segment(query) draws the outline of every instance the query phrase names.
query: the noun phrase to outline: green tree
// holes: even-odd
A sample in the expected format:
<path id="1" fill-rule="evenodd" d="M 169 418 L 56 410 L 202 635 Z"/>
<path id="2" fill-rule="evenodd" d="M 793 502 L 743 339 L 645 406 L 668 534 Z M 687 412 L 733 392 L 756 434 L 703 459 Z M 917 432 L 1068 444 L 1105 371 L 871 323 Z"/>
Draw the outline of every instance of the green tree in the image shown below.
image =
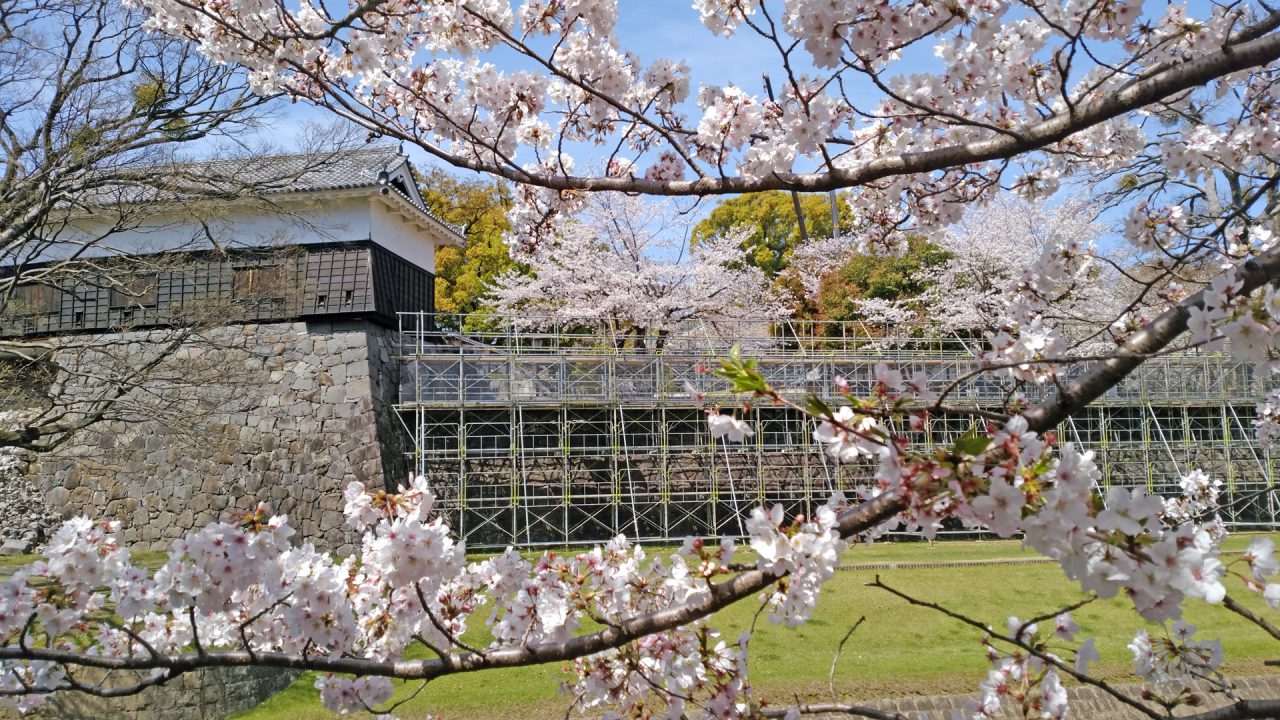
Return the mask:
<path id="1" fill-rule="evenodd" d="M 508 186 L 498 181 L 486 181 L 460 178 L 442 169 L 435 168 L 424 173 L 420 183 L 424 202 L 431 212 L 445 221 L 460 227 L 466 239 L 465 247 L 441 247 L 436 254 L 435 308 L 438 313 L 457 314 L 461 319 L 457 327 L 466 330 L 480 329 L 487 324 L 485 300 L 494 278 L 510 269 L 524 269 L 511 258 L 503 238 L 510 228 L 505 215 L 512 201 Z"/>
<path id="2" fill-rule="evenodd" d="M 745 230 L 749 233 L 742 245 L 748 263 L 759 268 L 770 277 L 776 277 L 787 266 L 792 250 L 802 241 L 791 193 L 782 191 L 769 191 L 744 195 L 721 201 L 709 216 L 694 226 L 691 242 L 700 243 L 711 237 L 722 237 L 731 233 Z M 828 194 L 801 194 L 800 202 L 809 238 L 829 237 L 832 233 L 831 212 Z M 842 198 L 837 198 L 839 227 L 846 229 L 852 225 L 852 214 L 848 205 Z"/>
<path id="3" fill-rule="evenodd" d="M 900 300 L 918 295 L 927 288 L 927 269 L 944 264 L 951 256 L 949 252 L 922 236 L 909 236 L 907 251 L 899 257 L 884 257 L 862 254 L 855 255 L 842 265 L 823 276 L 816 300 L 812 309 L 815 319 L 842 321 L 857 320 L 860 316 L 857 301 L 865 299 Z"/>

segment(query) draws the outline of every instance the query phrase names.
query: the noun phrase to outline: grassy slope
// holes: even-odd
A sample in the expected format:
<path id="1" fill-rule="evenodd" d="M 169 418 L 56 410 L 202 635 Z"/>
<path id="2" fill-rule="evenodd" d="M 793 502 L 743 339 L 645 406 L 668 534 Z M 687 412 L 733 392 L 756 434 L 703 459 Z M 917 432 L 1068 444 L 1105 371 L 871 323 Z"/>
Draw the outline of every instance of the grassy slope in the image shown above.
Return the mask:
<path id="1" fill-rule="evenodd" d="M 827 675 L 839 639 L 861 615 L 867 618 L 845 647 L 835 675 L 836 692 L 847 697 L 870 698 L 905 695 L 973 692 L 987 669 L 977 631 L 928 609 L 913 607 L 881 590 L 864 586 L 877 572 L 845 571 L 827 585 L 814 620 L 793 631 L 761 622 L 752 641 L 752 680 L 758 697 L 783 702 L 795 697 L 827 697 Z M 885 583 L 924 599 L 935 600 L 1001 628 L 1011 611 L 1033 617 L 1084 597 L 1053 565 L 879 570 Z M 557 665 L 440 679 L 396 711 L 400 718 L 420 718 L 431 712 L 455 720 L 501 717 L 562 718 L 570 702 L 555 691 L 564 676 Z M 943 542 L 931 547 L 918 543 L 886 543 L 851 549 L 845 560 L 850 564 L 889 562 L 942 562 L 1030 557 L 1016 542 Z M 1221 637 L 1232 664 L 1228 671 L 1244 674 L 1265 673 L 1260 660 L 1280 656 L 1280 646 L 1220 609 L 1191 601 L 1187 618 L 1210 636 Z M 1123 676 L 1130 656 L 1125 646 L 1139 623 L 1123 599 L 1091 604 L 1074 614 L 1086 633 L 1097 635 L 1105 675 Z M 335 717 L 321 710 L 308 676 L 283 693 L 250 712 L 237 716 L 238 720 L 304 720 Z M 729 642 L 750 625 L 756 604 L 741 604 L 719 615 L 715 622 Z M 1228 590 L 1254 607 L 1262 604 L 1233 584 Z M 1247 537 L 1232 537 L 1227 550 L 1244 548 Z M 406 697 L 414 686 L 406 685 L 401 691 Z"/>

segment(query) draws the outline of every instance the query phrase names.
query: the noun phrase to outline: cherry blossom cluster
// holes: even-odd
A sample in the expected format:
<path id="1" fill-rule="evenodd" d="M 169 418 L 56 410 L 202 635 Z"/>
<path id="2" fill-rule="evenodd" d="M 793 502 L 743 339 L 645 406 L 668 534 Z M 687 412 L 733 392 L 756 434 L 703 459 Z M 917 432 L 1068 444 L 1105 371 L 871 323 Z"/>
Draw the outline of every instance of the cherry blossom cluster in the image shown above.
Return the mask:
<path id="1" fill-rule="evenodd" d="M 1220 348 L 1225 340 L 1232 355 L 1244 361 L 1252 363 L 1265 373 L 1280 367 L 1275 364 L 1277 332 L 1280 332 L 1280 293 L 1272 286 L 1266 287 L 1258 298 L 1242 292 L 1243 286 L 1235 270 L 1230 269 L 1213 279 L 1203 291 L 1203 298 L 1199 306 L 1192 307 L 1187 323 L 1191 341 L 1212 349 Z"/>
<path id="2" fill-rule="evenodd" d="M 1035 3 L 860 2 L 696 0 L 693 15 L 714 35 L 752 34 L 776 50 L 778 92 L 766 93 L 739 83 L 697 84 L 686 64 L 668 58 L 644 59 L 620 45 L 618 3 L 492 0 L 364 3 L 340 12 L 322 3 L 287 4 L 276 0 L 131 0 L 150 14 L 152 28 L 193 41 L 212 59 L 244 65 L 261 92 L 281 91 L 361 118 L 459 165 L 500 173 L 516 181 L 552 186 L 575 172 L 565 147 L 584 143 L 608 155 L 600 179 L 650 179 L 674 190 L 684 178 L 761 180 L 819 166 L 825 171 L 862 168 L 890 157 L 1003 139 L 1007 131 L 1066 116 L 1086 103 L 1105 101 L 1145 72 L 1215 53 L 1259 18 L 1244 4 L 1212 5 L 1192 13 L 1185 7 L 1073 0 L 1048 7 Z M 1265 161 L 1277 144 L 1269 78 L 1262 72 L 1245 75 L 1234 113 L 1206 115 L 1199 110 L 1222 97 L 1206 91 L 1166 102 L 1205 121 L 1171 130 L 1152 130 L 1137 112 L 1098 120 L 1010 163 L 959 159 L 951 168 L 871 179 L 855 199 L 857 214 L 881 229 L 881 240 L 900 231 L 905 216 L 928 228 L 956 221 L 963 206 L 1005 185 L 1031 198 L 1046 197 L 1074 175 L 1117 170 L 1150 151 L 1181 181 L 1194 182 L 1222 167 Z M 904 48 L 931 45 L 935 61 L 903 65 Z M 871 79 L 876 94 L 855 99 L 846 84 L 856 75 Z M 536 214 L 517 208 L 514 216 L 528 221 Z M 1108 57 L 1106 65 L 1076 59 Z M 517 192 L 517 206 L 531 198 Z"/>
<path id="3" fill-rule="evenodd" d="M 735 549 L 728 539 L 713 547 L 691 538 L 670 558 L 649 557 L 620 537 L 602 547 L 570 558 L 548 555 L 531 565 L 511 551 L 468 570 L 492 589 L 494 609 L 489 623 L 497 644 L 519 646 L 532 642 L 566 640 L 584 619 L 614 625 L 639 614 L 673 608 L 707 597 L 710 579 L 729 572 Z M 725 718 L 746 717 L 751 708 L 746 657 L 747 636 L 732 645 L 720 640 L 717 631 L 700 621 L 642 639 L 627 646 L 576 660 L 572 669 L 576 680 L 568 687 L 576 705 L 587 710 L 609 709 L 623 717 L 675 716 Z M 758 566 L 775 574 L 793 573 L 790 584 L 780 591 L 774 621 L 795 624 L 808 618 L 820 582 L 832 576 L 841 544 L 837 533 L 832 533 L 833 511 L 829 509 L 816 524 L 797 521 L 789 530 L 792 547 L 778 547 L 776 526 L 752 527 L 752 548 L 777 547 L 773 562 L 766 562 L 762 551 Z"/>
<path id="4" fill-rule="evenodd" d="M 1088 327 L 1099 319 L 1116 316 L 1116 276 L 1099 270 L 1095 240 L 1099 228 L 1091 221 L 1095 208 L 1075 201 L 1050 210 L 1034 206 L 1021 208 L 1007 203 L 977 214 L 968 224 L 968 242 L 980 250 L 961 250 L 969 259 L 959 267 L 945 272 L 935 292 L 947 306 L 969 307 L 968 301 L 947 288 L 966 287 L 965 270 L 986 263 L 977 275 L 986 279 L 968 293 L 975 293 L 973 327 L 987 330 L 989 350 L 978 355 L 980 361 L 1001 370 L 1016 380 L 1041 383 L 1053 379 L 1064 365 L 1053 360 L 1066 356 L 1072 347 L 1062 322 Z M 1016 247 L 1015 237 L 1035 239 L 1034 257 L 996 259 L 995 246 Z"/>
<path id="5" fill-rule="evenodd" d="M 1123 592 L 1142 616 L 1154 622 L 1179 618 L 1184 598 L 1200 598 L 1210 603 L 1221 603 L 1226 591 L 1223 580 L 1229 569 L 1219 558 L 1219 542 L 1225 534 L 1216 513 L 1217 483 L 1202 473 L 1193 472 L 1182 481 L 1183 498 L 1167 501 L 1140 488 L 1112 487 L 1100 498 L 1101 475 L 1091 452 L 1081 453 L 1069 444 L 1056 451 L 1053 443 L 1029 430 L 1023 417 L 1016 416 L 1003 427 L 991 426 L 961 438 L 946 452 L 914 453 L 904 440 L 883 432 L 873 449 L 880 459 L 875 488 L 861 490 L 867 498 L 883 492 L 906 491 L 911 507 L 888 524 L 901 523 L 930 537 L 949 516 L 1007 538 L 1022 533 L 1024 544 L 1060 563 L 1066 575 L 1086 590 L 1107 599 Z M 818 439 L 839 435 L 828 428 L 849 423 L 833 417 L 820 420 Z M 860 436 L 846 429 L 843 442 L 856 445 Z M 1254 590 L 1264 591 L 1265 576 L 1246 585 Z M 862 453 L 846 452 L 842 456 L 849 460 Z"/>
<path id="6" fill-rule="evenodd" d="M 1223 645 L 1217 640 L 1201 640 L 1194 637 L 1197 628 L 1179 620 L 1162 627 L 1163 637 L 1152 637 L 1146 629 L 1139 630 L 1128 647 L 1133 654 L 1134 673 L 1142 679 L 1156 700 L 1167 707 L 1183 704 L 1199 704 L 1200 698 L 1192 688 L 1199 681 L 1214 681 L 1224 658 Z"/>
<path id="7" fill-rule="evenodd" d="M 709 432 L 713 439 L 723 438 L 730 442 L 743 443 L 746 438 L 756 433 L 749 423 L 732 415 L 715 412 L 709 412 L 708 417 Z"/>
<path id="8" fill-rule="evenodd" d="M 1075 200 L 1052 205 L 1003 196 L 987 204 L 970 207 L 953 227 L 930 238 L 951 255 L 945 263 L 923 269 L 920 277 L 926 288 L 918 295 L 891 301 L 875 298 L 856 301 L 866 320 L 895 326 L 905 323 L 952 331 L 985 334 L 989 347 L 978 356 L 981 362 L 1019 381 L 1040 382 L 1050 380 L 1064 365 L 1050 360 L 1068 356 L 1072 350 L 1107 351 L 1115 346 L 1102 341 L 1109 335 L 1122 336 L 1133 330 L 1127 325 L 1163 308 L 1166 300 L 1161 296 L 1129 306 L 1125 304 L 1133 295 L 1142 296 L 1141 287 L 1128 275 L 1101 261 L 1096 241 L 1105 229 L 1094 220 L 1099 207 Z M 1116 326 L 1105 334 L 1108 324 Z"/>
<path id="9" fill-rule="evenodd" d="M 908 405 L 918 405 L 933 402 L 938 395 L 929 388 L 927 377 L 919 370 L 907 379 L 901 372 L 885 363 L 877 363 L 874 369 L 874 384 L 869 398 L 857 399 L 851 395 L 849 383 L 842 377 L 836 377 L 837 388 L 847 399 L 858 402 L 856 406 L 842 406 L 819 419 L 813 438 L 830 456 L 841 462 L 851 462 L 862 456 L 873 458 L 880 456 L 891 439 L 888 430 L 870 410 L 886 410 Z"/>
<path id="10" fill-rule="evenodd" d="M 433 514 L 434 494 L 425 479 L 417 478 L 394 494 L 352 482 L 344 493 L 347 522 L 363 534 L 357 553 L 342 559 L 290 541 L 294 532 L 284 517 L 270 515 L 267 507 L 211 524 L 175 542 L 166 563 L 151 576 L 136 566 L 114 537 L 119 525 L 74 518 L 63 525 L 42 551 L 43 559 L 0 584 L 0 635 L 11 645 L 53 650 L 75 645 L 89 656 L 159 660 L 168 655 L 235 649 L 321 658 L 344 657 L 381 661 L 400 660 L 408 648 L 418 643 L 446 658 L 463 651 L 484 653 L 465 640 L 473 617 L 479 612 L 492 638 L 488 650 L 564 642 L 583 632 L 586 624 L 616 626 L 632 618 L 707 600 L 716 577 L 732 574 L 734 544 L 728 539 L 713 547 L 691 538 L 676 554 L 651 557 L 622 538 L 571 556 L 547 553 L 532 562 L 511 551 L 470 564 L 444 521 Z M 746 658 L 747 636 L 728 644 L 703 619 L 575 660 L 570 691 L 579 707 L 630 717 L 673 716 L 721 718 L 746 717 L 752 708 Z M 782 582 L 766 593 L 774 621 L 796 625 L 811 616 L 821 583 L 832 576 L 844 545 L 835 523 L 843 504 L 837 499 L 810 518 L 785 522 L 780 508 L 757 512 L 748 524 L 759 570 Z M 0 661 L 3 686 L 21 710 L 37 706 L 45 693 L 69 687 L 68 666 L 38 659 Z M 391 699 L 393 686 L 386 677 L 322 674 L 315 683 L 326 708 L 341 713 L 376 711 Z"/>
<path id="11" fill-rule="evenodd" d="M 1237 576 L 1252 590 L 1262 590 L 1264 601 L 1272 608 L 1280 607 L 1280 584 L 1267 582 L 1268 578 L 1272 578 L 1280 572 L 1280 562 L 1274 557 L 1275 545 L 1271 538 L 1262 537 L 1253 539 L 1245 552 L 1238 562 L 1243 563 L 1248 568 L 1248 574 L 1236 572 Z"/>
<path id="12" fill-rule="evenodd" d="M 1164 101 L 1154 112 L 1162 128 L 1149 134 L 1135 158 L 1109 171 L 1093 173 L 1091 181 L 1104 188 L 1107 204 L 1126 214 L 1121 232 L 1131 245 L 1130 264 L 1154 270 L 1168 283 L 1156 293 L 1169 302 L 1179 302 L 1203 287 L 1206 301 L 1192 311 L 1191 326 L 1194 341 L 1216 348 L 1229 333 L 1240 347 L 1238 357 L 1262 365 L 1271 357 L 1269 331 L 1275 327 L 1269 298 L 1238 298 L 1240 287 L 1232 287 L 1237 267 L 1275 248 L 1273 212 L 1256 204 L 1269 192 L 1272 159 L 1276 155 L 1277 118 L 1274 82 L 1246 74 L 1216 82 L 1212 90 Z M 1223 272 L 1211 288 L 1211 269 Z M 1179 22 L 1189 28 L 1193 22 L 1184 13 Z"/>
<path id="13" fill-rule="evenodd" d="M 1189 231 L 1187 225 L 1185 212 L 1181 205 L 1174 204 L 1156 208 L 1151 206 L 1146 202 L 1140 201 L 1133 205 L 1126 220 L 1124 228 L 1124 236 L 1139 249 L 1149 251 L 1176 247 L 1184 241 Z"/>
<path id="14" fill-rule="evenodd" d="M 1052 458 L 1048 446 L 1033 439 L 1012 440 L 1016 430 L 1004 439 L 1004 471 L 991 474 L 988 491 L 967 501 L 973 517 L 1004 537 L 1020 531 L 1026 545 L 1059 562 L 1068 578 L 1078 582 L 1082 589 L 1107 599 L 1123 592 L 1140 615 L 1155 622 L 1179 617 L 1184 598 L 1195 597 L 1210 603 L 1221 603 L 1226 591 L 1222 582 L 1225 568 L 1219 558 L 1220 525 L 1215 518 L 1172 526 L 1166 522 L 1166 501 L 1139 488 L 1111 487 L 1098 504 L 1094 498 L 1101 476 L 1090 453 L 1080 453 L 1070 446 L 1063 447 L 1056 458 Z M 1206 496 L 1201 482 L 1184 483 L 1192 497 L 1183 506 L 1192 508 Z M 1028 453 L 1016 462 L 1013 452 Z"/>
<path id="15" fill-rule="evenodd" d="M 768 508 L 755 508 L 746 524 L 751 546 L 758 556 L 757 567 L 767 572 L 790 575 L 766 598 L 772 609 L 769 620 L 795 626 L 809 620 L 817 603 L 821 584 L 833 577 L 839 562 L 839 555 L 847 547 L 837 528 L 838 512 L 846 506 L 843 496 L 837 495 L 818 509 L 810 521 L 798 516 L 788 527 L 783 525 L 783 509 L 779 504 Z"/>
<path id="16" fill-rule="evenodd" d="M 1257 439 L 1264 447 L 1275 448 L 1280 441 L 1280 388 L 1268 391 L 1261 402 L 1256 405 L 1257 416 L 1254 422 Z"/>
<path id="17" fill-rule="evenodd" d="M 992 668 L 980 686 L 980 697 L 966 701 L 958 716 L 970 720 L 991 720 L 1002 716 L 1002 704 L 1013 703 L 1021 717 L 1038 720 L 1062 720 L 1068 713 L 1068 697 L 1057 670 L 1048 660 L 1057 659 L 1052 642 L 1072 643 L 1079 629 L 1068 613 L 1055 617 L 1055 632 L 1043 633 L 1037 624 L 1022 621 L 1015 617 L 1008 618 L 1008 637 L 1022 645 L 1011 651 L 1001 651 L 989 635 L 984 642 Z M 1077 668 L 1084 667 L 1097 657 L 1090 637 L 1075 650 Z"/>
<path id="18" fill-rule="evenodd" d="M 315 687 L 319 692 L 324 707 L 340 714 L 359 713 L 381 706 L 390 700 L 394 689 L 391 681 L 383 677 L 364 677 L 352 679 L 328 675 L 323 675 L 316 678 Z"/>
<path id="19" fill-rule="evenodd" d="M 650 636 L 623 648 L 577 660 L 572 668 L 578 680 L 572 689 L 577 705 L 586 711 L 614 707 L 615 717 L 727 718 L 732 719 L 752 717 L 748 678 L 747 649 L 750 634 L 744 633 L 738 643 L 730 645 L 719 638 L 719 634 L 702 623 L 694 623 L 672 632 Z"/>
<path id="20" fill-rule="evenodd" d="M 512 246 L 512 252 L 527 268 L 528 272 L 512 272 L 496 279 L 491 307 L 527 326 L 540 327 L 555 325 L 611 326 L 620 333 L 635 328 L 661 333 L 684 321 L 723 318 L 771 320 L 784 316 L 784 306 L 762 271 L 741 261 L 741 234 L 732 233 L 686 248 L 683 244 L 691 229 L 692 219 L 672 202 L 652 201 L 604 192 L 576 201 L 572 214 L 562 207 L 557 220 L 534 246 Z"/>
<path id="21" fill-rule="evenodd" d="M 849 406 L 842 406 L 828 418 L 821 421 L 813 433 L 813 440 L 821 445 L 829 455 L 841 462 L 852 462 L 861 456 L 876 458 L 887 442 L 888 436 L 884 426 L 872 416 L 859 414 Z"/>
<path id="22" fill-rule="evenodd" d="M 1049 325 L 1041 315 L 1022 316 L 1021 320 L 1014 315 L 1003 320 L 989 339 L 989 350 L 978 357 L 985 363 L 1001 369 L 1014 379 L 1043 384 L 1053 379 L 1062 367 L 1061 361 L 1053 359 L 1064 357 L 1069 349 L 1069 344 L 1058 329 Z"/>
<path id="23" fill-rule="evenodd" d="M 1176 525 L 1201 521 L 1207 521 L 1206 526 L 1212 534 L 1219 535 L 1224 534 L 1217 514 L 1219 507 L 1218 498 L 1222 484 L 1221 480 L 1210 476 L 1202 470 L 1196 468 L 1180 478 L 1182 495 L 1166 498 L 1163 513 L 1166 523 Z"/>

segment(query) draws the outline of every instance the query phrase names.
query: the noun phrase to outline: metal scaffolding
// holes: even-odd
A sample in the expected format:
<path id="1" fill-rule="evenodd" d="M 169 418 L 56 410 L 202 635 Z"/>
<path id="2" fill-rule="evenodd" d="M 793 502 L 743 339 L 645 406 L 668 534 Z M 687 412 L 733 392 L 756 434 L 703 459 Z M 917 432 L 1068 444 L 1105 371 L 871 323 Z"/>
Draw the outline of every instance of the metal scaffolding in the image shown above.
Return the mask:
<path id="1" fill-rule="evenodd" d="M 533 333 L 512 328 L 463 336 L 437 329 L 436 319 L 426 314 L 401 314 L 401 416 L 413 439 L 413 464 L 434 486 L 453 527 L 471 547 L 557 545 L 599 541 L 620 533 L 645 541 L 742 534 L 743 513 L 762 502 L 784 504 L 790 513 L 809 512 L 837 490 L 848 491 L 872 478 L 874 464 L 836 464 L 812 443 L 812 424 L 794 410 L 758 405 L 745 414 L 757 431 L 745 444 L 720 443 L 709 436 L 702 399 L 723 392 L 724 382 L 699 369 L 714 366 L 735 342 L 759 362 L 760 372 L 785 395 L 817 394 L 835 402 L 835 377 L 845 377 L 856 395 L 871 392 L 876 362 L 886 361 L 906 372 L 924 371 L 933 387 L 947 385 L 977 369 L 971 352 L 977 341 L 961 337 L 916 337 L 851 323 L 764 324 L 690 324 L 676 332 L 640 337 L 548 329 Z M 1096 452 L 1106 485 L 1143 486 L 1163 495 L 1177 494 L 1180 474 L 1195 466 L 1223 480 L 1228 493 L 1226 521 L 1235 526 L 1276 526 L 1275 461 L 1253 437 L 1254 405 L 1263 392 L 1250 367 L 1220 355 L 1191 352 L 1150 360 L 1095 404 L 1060 427 L 1060 438 Z M 1002 406 L 1012 389 L 1008 381 L 983 373 L 959 383 L 949 401 L 979 407 Z M 971 427 L 968 418 L 942 416 L 906 433 L 917 444 L 947 443 Z"/>

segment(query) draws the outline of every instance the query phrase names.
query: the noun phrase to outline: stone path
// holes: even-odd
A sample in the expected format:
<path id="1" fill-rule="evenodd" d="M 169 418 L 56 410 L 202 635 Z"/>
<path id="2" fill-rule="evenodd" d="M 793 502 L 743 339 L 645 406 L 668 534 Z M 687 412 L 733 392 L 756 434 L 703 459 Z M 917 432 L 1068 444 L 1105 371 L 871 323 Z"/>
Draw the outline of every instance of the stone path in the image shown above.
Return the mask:
<path id="1" fill-rule="evenodd" d="M 1048 557 L 1036 557 L 949 561 L 939 561 L 935 562 L 925 561 L 898 562 L 886 561 L 881 562 L 841 564 L 837 569 L 843 571 L 871 571 L 905 569 L 938 569 L 972 567 L 1033 565 L 1051 564 L 1056 562 Z M 1219 556 L 1242 556 L 1245 551 L 1221 551 Z"/>
<path id="2" fill-rule="evenodd" d="M 1083 720 L 1146 720 L 1147 716 L 1121 703 L 1096 687 L 1069 687 L 1070 717 Z M 866 702 L 866 706 L 880 710 L 899 713 L 913 720 L 950 720 L 952 711 L 962 708 L 963 704 L 975 695 L 947 695 L 926 697 L 910 697 Z M 1233 678 L 1239 697 L 1245 699 L 1269 699 L 1280 698 L 1280 674 L 1273 676 Z M 1198 708 L 1182 708 L 1176 715 L 1194 714 L 1230 703 L 1220 696 L 1212 696 L 1206 706 Z M 1021 717 L 1010 704 L 1004 708 L 1000 717 L 1009 720 Z M 1128 695 L 1136 696 L 1140 690 L 1139 686 L 1125 685 L 1118 687 Z"/>

